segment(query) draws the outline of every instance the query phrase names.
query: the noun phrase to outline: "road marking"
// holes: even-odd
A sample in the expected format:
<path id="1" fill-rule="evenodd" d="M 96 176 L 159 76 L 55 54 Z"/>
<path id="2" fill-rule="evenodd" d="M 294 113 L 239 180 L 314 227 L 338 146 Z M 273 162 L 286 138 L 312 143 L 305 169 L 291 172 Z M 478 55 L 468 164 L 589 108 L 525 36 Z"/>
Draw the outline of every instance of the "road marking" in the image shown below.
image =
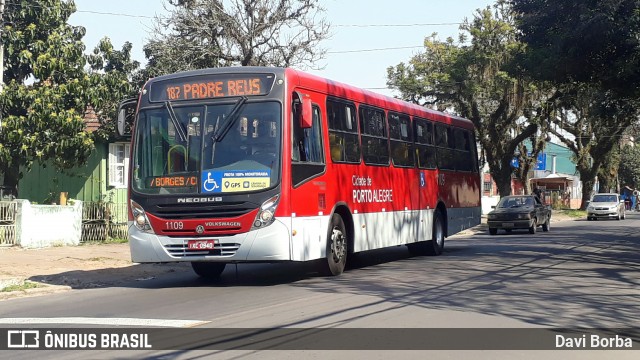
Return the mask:
<path id="1" fill-rule="evenodd" d="M 129 326 L 152 327 L 173 327 L 177 328 L 186 327 L 192 327 L 208 323 L 210 321 L 194 320 L 153 319 L 129 318 L 102 318 L 80 317 L 54 317 L 52 318 L 0 318 L 0 324 L 19 325 L 49 324 L 62 325 L 91 325 L 114 326 Z"/>

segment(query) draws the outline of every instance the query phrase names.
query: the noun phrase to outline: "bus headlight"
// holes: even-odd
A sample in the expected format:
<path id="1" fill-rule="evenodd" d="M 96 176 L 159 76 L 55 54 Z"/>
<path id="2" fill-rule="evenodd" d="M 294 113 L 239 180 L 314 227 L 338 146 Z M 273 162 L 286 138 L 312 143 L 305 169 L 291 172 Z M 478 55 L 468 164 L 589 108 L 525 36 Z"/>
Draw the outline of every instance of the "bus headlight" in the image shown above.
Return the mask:
<path id="1" fill-rule="evenodd" d="M 276 220 L 274 215 L 278 204 L 279 199 L 279 195 L 276 195 L 264 202 L 261 206 L 256 217 L 252 226 L 251 230 L 255 230 L 272 224 Z"/>
<path id="2" fill-rule="evenodd" d="M 151 226 L 145 211 L 139 204 L 132 200 L 130 202 L 133 216 L 134 220 L 134 225 L 141 231 L 149 233 L 153 233 Z"/>

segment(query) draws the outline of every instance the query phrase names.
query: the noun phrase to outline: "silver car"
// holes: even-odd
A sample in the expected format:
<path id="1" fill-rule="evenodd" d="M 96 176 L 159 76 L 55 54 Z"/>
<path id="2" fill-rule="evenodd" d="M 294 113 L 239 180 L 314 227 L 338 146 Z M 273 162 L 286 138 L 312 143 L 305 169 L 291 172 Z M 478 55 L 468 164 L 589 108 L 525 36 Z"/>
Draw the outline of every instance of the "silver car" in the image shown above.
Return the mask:
<path id="1" fill-rule="evenodd" d="M 621 199 L 619 194 L 613 193 L 600 193 L 593 196 L 587 208 L 587 220 L 594 220 L 600 218 L 615 218 L 616 220 L 625 219 L 625 205 L 624 200 Z"/>

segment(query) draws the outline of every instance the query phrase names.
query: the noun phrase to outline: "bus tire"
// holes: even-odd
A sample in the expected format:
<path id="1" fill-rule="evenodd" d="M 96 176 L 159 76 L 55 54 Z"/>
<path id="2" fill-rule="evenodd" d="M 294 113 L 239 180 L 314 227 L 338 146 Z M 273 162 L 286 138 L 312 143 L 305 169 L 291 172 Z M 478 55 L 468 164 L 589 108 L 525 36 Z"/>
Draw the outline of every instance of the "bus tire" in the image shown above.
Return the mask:
<path id="1" fill-rule="evenodd" d="M 433 220 L 432 239 L 426 242 L 425 247 L 426 255 L 432 256 L 436 256 L 442 254 L 444 247 L 445 238 L 444 223 L 443 217 L 440 211 L 435 211 Z"/>
<path id="2" fill-rule="evenodd" d="M 330 276 L 336 276 L 341 274 L 345 269 L 348 250 L 348 241 L 346 229 L 342 217 L 337 214 L 333 214 L 330 221 L 328 229 L 326 245 L 326 258 L 323 262 L 323 274 Z"/>
<path id="3" fill-rule="evenodd" d="M 218 280 L 225 268 L 226 263 L 211 262 L 191 262 L 191 265 L 195 273 L 199 276 L 208 280 Z"/>

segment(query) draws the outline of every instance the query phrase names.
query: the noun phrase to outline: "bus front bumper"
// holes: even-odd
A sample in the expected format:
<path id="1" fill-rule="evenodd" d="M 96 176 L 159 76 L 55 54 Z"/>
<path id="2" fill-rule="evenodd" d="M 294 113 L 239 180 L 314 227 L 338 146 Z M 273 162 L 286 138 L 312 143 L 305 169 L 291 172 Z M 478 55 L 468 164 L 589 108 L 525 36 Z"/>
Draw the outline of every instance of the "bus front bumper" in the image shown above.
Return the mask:
<path id="1" fill-rule="evenodd" d="M 188 261 L 241 262 L 260 262 L 283 261 L 291 260 L 290 242 L 291 233 L 286 224 L 276 219 L 274 223 L 264 228 L 230 236 L 215 236 L 194 238 L 161 236 L 140 231 L 133 223 L 129 221 L 129 241 L 132 261 L 138 263 L 181 262 Z M 188 250 L 188 244 L 189 240 L 209 240 L 215 243 L 213 250 Z"/>

